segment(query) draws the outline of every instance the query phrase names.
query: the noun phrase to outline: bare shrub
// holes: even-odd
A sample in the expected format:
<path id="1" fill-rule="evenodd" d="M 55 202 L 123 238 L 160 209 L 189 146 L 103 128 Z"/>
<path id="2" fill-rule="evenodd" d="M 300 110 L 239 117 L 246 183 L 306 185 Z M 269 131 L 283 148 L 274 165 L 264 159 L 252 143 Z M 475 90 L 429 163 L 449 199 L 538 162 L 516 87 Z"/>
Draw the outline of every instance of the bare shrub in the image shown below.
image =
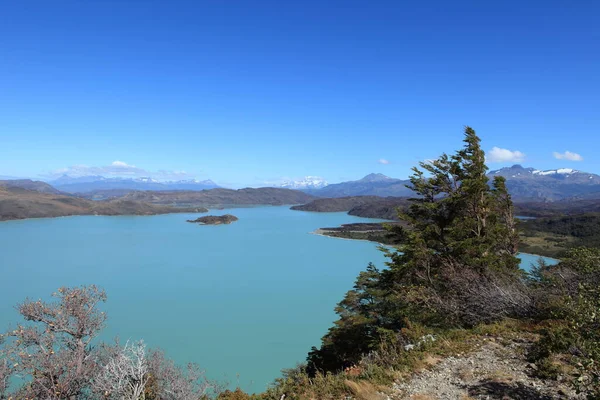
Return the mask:
<path id="1" fill-rule="evenodd" d="M 20 396 L 28 398 L 54 399 L 83 398 L 88 384 L 97 371 L 94 350 L 90 343 L 102 328 L 107 317 L 97 309 L 98 304 L 106 300 L 105 292 L 94 286 L 77 288 L 62 288 L 52 295 L 59 301 L 51 303 L 27 300 L 17 306 L 19 313 L 32 324 L 19 325 L 12 331 L 8 332 L 6 336 L 12 338 L 7 349 L 8 360 L 13 365 L 15 374 L 32 378 L 20 392 Z"/>
<path id="2" fill-rule="evenodd" d="M 150 352 L 148 359 L 148 370 L 150 377 L 147 386 L 146 395 L 146 399 L 175 400 L 196 400 L 208 397 L 219 393 L 222 389 L 217 383 L 208 379 L 197 364 L 191 363 L 184 368 L 177 365 L 171 360 L 166 358 L 162 351 L 156 350 Z"/>
<path id="3" fill-rule="evenodd" d="M 459 268 L 453 266 L 443 270 L 443 281 L 444 290 L 434 292 L 434 308 L 450 322 L 465 326 L 473 326 L 483 323 L 489 323 L 509 317 L 517 318 L 529 316 L 534 312 L 534 302 L 529 288 L 524 280 L 513 274 L 488 271 L 483 273 L 467 267 Z"/>
<path id="4" fill-rule="evenodd" d="M 137 400 L 141 398 L 145 391 L 149 378 L 146 347 L 143 341 L 133 343 L 127 342 L 123 348 L 118 345 L 108 348 L 109 356 L 107 362 L 105 363 L 92 383 L 93 390 L 105 399 Z"/>

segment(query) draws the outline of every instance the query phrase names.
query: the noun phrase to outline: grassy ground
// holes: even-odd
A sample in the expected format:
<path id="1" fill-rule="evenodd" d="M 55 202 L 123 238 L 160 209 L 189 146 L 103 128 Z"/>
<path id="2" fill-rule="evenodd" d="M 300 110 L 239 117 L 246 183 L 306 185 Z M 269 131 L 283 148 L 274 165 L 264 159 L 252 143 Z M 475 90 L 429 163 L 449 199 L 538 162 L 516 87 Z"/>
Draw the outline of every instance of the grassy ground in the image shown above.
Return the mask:
<path id="1" fill-rule="evenodd" d="M 536 232 L 526 233 L 520 233 L 520 242 L 519 249 L 521 252 L 549 257 L 558 257 L 561 253 L 569 248 L 577 245 L 577 239 L 571 236 L 559 235 L 550 233 Z"/>

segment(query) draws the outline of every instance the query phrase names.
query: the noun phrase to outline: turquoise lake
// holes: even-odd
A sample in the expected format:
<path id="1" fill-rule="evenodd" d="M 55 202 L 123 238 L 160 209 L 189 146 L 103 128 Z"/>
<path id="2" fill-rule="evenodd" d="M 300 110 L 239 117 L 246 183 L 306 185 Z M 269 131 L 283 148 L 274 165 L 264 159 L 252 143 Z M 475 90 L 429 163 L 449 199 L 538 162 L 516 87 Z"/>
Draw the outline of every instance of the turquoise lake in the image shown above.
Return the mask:
<path id="1" fill-rule="evenodd" d="M 108 324 L 101 337 L 108 341 L 118 335 L 122 341 L 144 339 L 149 346 L 163 348 L 168 356 L 181 363 L 195 361 L 205 369 L 208 376 L 252 392 L 262 391 L 284 369 L 303 361 L 311 347 L 319 345 L 321 337 L 335 319 L 334 306 L 351 287 L 357 274 L 371 261 L 383 268 L 385 259 L 375 243 L 337 239 L 308 234 L 318 228 L 335 226 L 345 223 L 373 221 L 340 213 L 313 213 L 293 211 L 286 206 L 246 208 L 213 211 L 216 215 L 231 213 L 239 217 L 239 221 L 226 226 L 201 226 L 185 222 L 199 214 L 174 214 L 146 217 L 73 217 L 0 222 L 0 331 L 21 322 L 13 306 L 26 298 L 45 298 L 61 286 L 96 284 L 107 290 L 108 300 L 103 309 L 108 313 Z M 522 254 L 523 266 L 528 267 L 538 257 Z"/>

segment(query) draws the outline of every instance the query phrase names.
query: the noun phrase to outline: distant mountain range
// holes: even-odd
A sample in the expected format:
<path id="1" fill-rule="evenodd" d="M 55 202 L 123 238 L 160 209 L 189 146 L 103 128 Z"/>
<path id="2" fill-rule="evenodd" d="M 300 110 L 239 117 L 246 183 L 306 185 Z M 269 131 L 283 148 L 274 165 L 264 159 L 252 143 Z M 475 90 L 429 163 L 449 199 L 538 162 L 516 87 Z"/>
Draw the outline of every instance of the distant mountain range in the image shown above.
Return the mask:
<path id="1" fill-rule="evenodd" d="M 507 181 L 507 185 L 511 194 L 516 201 L 554 201 L 566 199 L 587 199 L 600 198 L 600 176 L 598 175 L 567 168 L 550 170 L 540 170 L 533 168 L 525 168 L 520 165 L 513 166 L 491 171 L 488 175 L 490 179 L 496 176 L 504 176 Z M 372 173 L 359 180 L 327 185 L 319 189 L 300 189 L 319 197 L 332 198 L 355 196 L 403 197 L 412 196 L 413 192 L 405 186 L 411 182 L 404 180 L 392 178 L 385 175 Z"/>
<path id="2" fill-rule="evenodd" d="M 351 181 L 328 185 L 322 188 L 314 190 L 304 190 L 307 192 L 319 197 L 338 197 L 361 196 L 400 197 L 409 196 L 413 193 L 405 186 L 410 182 L 407 180 L 402 180 L 388 177 L 382 174 L 372 173 L 359 180 Z"/>
<path id="3" fill-rule="evenodd" d="M 220 187 L 211 180 L 186 180 L 162 182 L 149 178 L 106 178 L 102 176 L 95 176 L 73 177 L 64 175 L 59 178 L 48 182 L 51 185 L 62 192 L 73 193 L 82 193 L 103 190 L 113 190 L 117 189 L 126 190 L 149 190 L 160 191 L 183 190 L 202 190 Z"/>
<path id="4" fill-rule="evenodd" d="M 519 202 L 591 199 L 600 199 L 600 175 L 567 168 L 543 170 L 514 165 L 489 172 L 488 177 L 501 176 L 506 178 L 509 190 L 514 200 Z M 87 198 L 98 200 L 123 197 L 132 191 L 174 192 L 179 191 L 201 191 L 220 187 L 211 180 L 186 180 L 162 182 L 149 178 L 107 178 L 100 176 L 73 177 L 65 175 L 47 183 L 23 179 L 1 180 L 3 186 L 14 186 L 46 193 L 68 193 Z M 323 178 L 310 176 L 297 180 L 289 180 L 277 185 L 278 188 L 298 190 L 313 196 L 325 198 L 335 198 L 356 196 L 409 197 L 414 193 L 406 187 L 410 180 L 392 178 L 379 173 L 372 173 L 358 180 L 329 184 Z"/>

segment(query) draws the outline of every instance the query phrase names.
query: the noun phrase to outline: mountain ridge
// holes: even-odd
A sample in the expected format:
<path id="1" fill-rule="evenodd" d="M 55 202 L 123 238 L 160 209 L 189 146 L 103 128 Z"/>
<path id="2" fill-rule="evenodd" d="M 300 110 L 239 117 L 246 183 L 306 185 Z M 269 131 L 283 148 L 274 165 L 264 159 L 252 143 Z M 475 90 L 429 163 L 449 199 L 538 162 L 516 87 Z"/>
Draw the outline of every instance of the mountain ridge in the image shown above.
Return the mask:
<path id="1" fill-rule="evenodd" d="M 115 189 L 130 190 L 155 190 L 159 191 L 180 190 L 202 190 L 216 188 L 220 187 L 210 179 L 204 180 L 193 179 L 174 181 L 159 181 L 150 177 L 128 178 L 107 178 L 99 175 L 91 176 L 73 177 L 64 175 L 56 179 L 47 182 L 57 189 L 63 192 L 74 193 L 83 193 L 101 190 L 111 190 Z"/>
<path id="2" fill-rule="evenodd" d="M 541 170 L 530 167 L 526 168 L 518 164 L 512 166 L 490 171 L 487 175 L 491 180 L 495 176 L 502 176 L 506 178 L 509 191 L 516 201 L 554 201 L 570 199 L 592 198 L 600 198 L 600 175 L 568 168 L 560 168 L 548 170 Z M 305 191 L 319 197 L 332 198 L 360 196 L 403 197 L 413 196 L 413 192 L 405 186 L 410 184 L 410 180 L 393 178 L 379 173 L 371 173 L 360 179 L 356 180 L 331 184 L 319 189 Z"/>

